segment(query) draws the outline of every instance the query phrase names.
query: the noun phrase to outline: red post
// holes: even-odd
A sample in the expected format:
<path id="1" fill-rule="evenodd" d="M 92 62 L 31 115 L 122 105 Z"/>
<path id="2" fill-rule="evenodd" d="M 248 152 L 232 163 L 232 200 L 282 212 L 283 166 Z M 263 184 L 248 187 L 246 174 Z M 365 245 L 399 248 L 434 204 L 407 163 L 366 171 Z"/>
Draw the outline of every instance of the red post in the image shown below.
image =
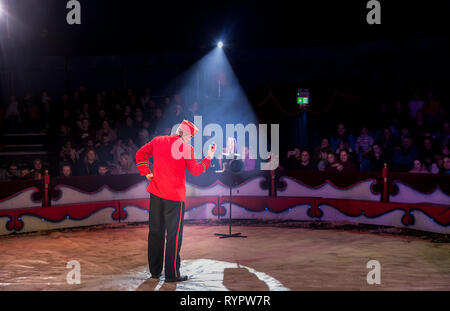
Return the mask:
<path id="1" fill-rule="evenodd" d="M 271 190 L 270 195 L 271 197 L 275 197 L 275 170 L 271 170 L 270 172 L 271 176 Z"/>
<path id="2" fill-rule="evenodd" d="M 49 191 L 50 177 L 48 173 L 48 170 L 45 170 L 44 181 L 44 198 L 43 207 L 48 207 L 49 205 Z"/>
<path id="3" fill-rule="evenodd" d="M 382 202 L 388 202 L 388 180 L 387 175 L 388 177 L 388 172 L 387 163 L 384 163 L 384 168 L 382 169 L 383 187 Z"/>

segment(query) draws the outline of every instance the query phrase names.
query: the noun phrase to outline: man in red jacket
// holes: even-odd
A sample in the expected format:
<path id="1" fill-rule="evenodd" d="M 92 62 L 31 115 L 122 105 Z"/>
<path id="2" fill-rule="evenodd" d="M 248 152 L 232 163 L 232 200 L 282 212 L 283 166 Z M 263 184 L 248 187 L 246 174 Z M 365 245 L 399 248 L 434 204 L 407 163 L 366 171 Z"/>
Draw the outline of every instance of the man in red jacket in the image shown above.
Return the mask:
<path id="1" fill-rule="evenodd" d="M 210 145 L 207 157 L 200 162 L 196 160 L 192 146 L 188 143 L 198 130 L 194 124 L 185 120 L 180 124 L 176 135 L 156 137 L 137 151 L 136 156 L 136 162 L 140 174 L 150 180 L 147 190 L 150 194 L 148 249 L 149 268 L 153 278 L 159 278 L 163 269 L 164 246 L 165 244 L 165 282 L 175 282 L 187 280 L 187 276 L 180 276 L 180 258 L 179 254 L 182 241 L 186 189 L 185 182 L 185 172 L 187 168 L 192 175 L 198 176 L 209 168 L 211 159 L 216 149 L 216 144 Z M 149 171 L 149 157 L 153 157 L 153 172 Z M 164 237 L 167 229 L 167 238 Z"/>

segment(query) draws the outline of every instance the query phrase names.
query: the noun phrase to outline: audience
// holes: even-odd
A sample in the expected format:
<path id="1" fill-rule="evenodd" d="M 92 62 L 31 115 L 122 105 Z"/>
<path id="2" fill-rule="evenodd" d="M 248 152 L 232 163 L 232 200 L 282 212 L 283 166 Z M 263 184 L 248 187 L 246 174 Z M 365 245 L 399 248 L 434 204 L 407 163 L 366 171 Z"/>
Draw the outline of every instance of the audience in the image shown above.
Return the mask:
<path id="1" fill-rule="evenodd" d="M 98 175 L 98 170 L 100 162 L 99 161 L 95 152 L 95 148 L 89 148 L 86 153 L 86 154 L 83 159 L 78 162 L 76 171 L 76 175 L 81 176 L 87 176 Z"/>
<path id="2" fill-rule="evenodd" d="M 417 150 L 413 145 L 412 139 L 408 136 L 404 136 L 402 140 L 402 146 L 397 150 L 395 152 L 392 159 L 393 170 L 401 172 L 407 172 L 413 168 L 413 164 L 414 160 L 418 158 L 418 154 Z"/>
<path id="3" fill-rule="evenodd" d="M 321 171 L 325 171 L 327 167 L 328 163 L 328 149 L 326 148 L 322 148 L 320 151 L 320 157 L 318 162 L 317 163 L 317 170 Z"/>
<path id="4" fill-rule="evenodd" d="M 60 175 L 60 177 L 71 177 L 72 175 L 72 168 L 70 164 L 63 164 L 61 168 Z"/>
<path id="5" fill-rule="evenodd" d="M 301 159 L 301 152 L 299 148 L 294 148 L 294 150 L 290 151 L 288 151 L 288 162 L 287 167 L 288 169 L 292 169 L 294 170 L 299 168 L 300 167 Z"/>
<path id="6" fill-rule="evenodd" d="M 439 173 L 442 174 L 450 174 L 450 156 L 446 155 L 443 159 L 443 166 L 440 170 Z"/>
<path id="7" fill-rule="evenodd" d="M 310 171 L 311 170 L 315 170 L 315 168 L 313 164 L 311 163 L 310 159 L 310 155 L 308 151 L 305 150 L 301 152 L 301 156 L 300 158 L 301 160 L 298 167 L 296 168 L 299 170 L 306 170 Z"/>
<path id="8" fill-rule="evenodd" d="M 129 153 L 125 152 L 124 152 L 120 154 L 120 159 L 118 163 L 119 164 L 113 164 L 112 172 L 110 172 L 114 175 L 131 174 L 139 173 L 138 172 L 134 159 Z"/>
<path id="9" fill-rule="evenodd" d="M 337 169 L 343 172 L 356 172 L 357 170 L 357 169 L 354 163 L 350 160 L 348 151 L 344 149 L 340 151 L 339 156 L 340 162 L 342 169 L 339 168 Z"/>
<path id="10" fill-rule="evenodd" d="M 0 125 L 14 132 L 26 131 L 54 133 L 57 164 L 50 164 L 47 159 L 36 159 L 31 163 L 12 163 L 1 172 L 0 180 L 12 180 L 43 179 L 43 160 L 50 171 L 62 177 L 93 175 L 113 175 L 138 173 L 134 161 L 134 155 L 138 149 L 157 135 L 169 135 L 172 126 L 187 118 L 193 121 L 194 116 L 202 114 L 202 104 L 197 101 L 187 101 L 178 94 L 173 97 L 154 98 L 150 86 L 139 92 L 131 88 L 122 93 L 117 90 L 94 92 L 91 98 L 87 89 L 82 86 L 73 92 L 62 94 L 55 102 L 46 90 L 36 96 L 27 91 L 23 97 L 11 95 L 4 105 L 0 105 Z M 404 106 L 400 100 L 393 101 L 392 109 L 385 103 L 380 103 L 380 109 L 373 118 L 375 124 L 360 127 L 360 133 L 357 138 L 346 126 L 348 121 L 336 123 L 335 133 L 310 149 L 294 148 L 282 162 L 285 169 L 333 172 L 381 171 L 386 162 L 391 171 L 419 173 L 435 173 L 448 174 L 449 160 L 450 125 L 447 111 L 443 102 L 438 100 L 435 93 L 429 92 L 424 102 L 416 91 L 413 98 Z M 256 161 L 245 158 L 245 171 L 257 168 Z M 359 119 L 348 125 L 355 129 Z M 242 152 L 248 155 L 248 148 Z"/>
<path id="11" fill-rule="evenodd" d="M 328 162 L 327 166 L 325 170 L 327 172 L 338 172 L 342 171 L 342 167 L 341 163 L 337 161 L 336 156 L 337 155 L 333 152 L 327 154 L 327 161 Z"/>
<path id="12" fill-rule="evenodd" d="M 425 166 L 420 160 L 416 159 L 413 163 L 413 168 L 408 172 L 413 173 L 429 173 L 429 171 Z"/>
<path id="13" fill-rule="evenodd" d="M 346 126 L 342 123 L 337 124 L 337 129 L 335 135 L 332 136 L 330 140 L 331 147 L 335 150 L 338 149 L 339 145 L 341 141 L 345 141 L 348 142 L 350 150 L 354 150 L 355 146 L 355 140 L 352 134 L 347 133 Z"/>

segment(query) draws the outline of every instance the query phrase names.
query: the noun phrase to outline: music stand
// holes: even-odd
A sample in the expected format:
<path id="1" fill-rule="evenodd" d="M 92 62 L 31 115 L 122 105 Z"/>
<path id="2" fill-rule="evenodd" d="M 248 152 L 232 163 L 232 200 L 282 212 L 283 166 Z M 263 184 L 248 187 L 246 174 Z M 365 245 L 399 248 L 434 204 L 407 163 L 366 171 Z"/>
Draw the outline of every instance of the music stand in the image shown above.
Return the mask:
<path id="1" fill-rule="evenodd" d="M 245 238 L 248 236 L 244 236 L 240 233 L 232 233 L 232 228 L 231 230 L 232 224 L 232 196 L 233 178 L 233 174 L 237 173 L 242 170 L 243 166 L 242 160 L 239 165 L 238 163 L 233 161 L 240 161 L 236 159 L 239 155 L 236 153 L 233 154 L 233 159 L 226 159 L 228 160 L 226 164 L 227 169 L 225 169 L 225 164 L 223 169 L 219 171 L 216 171 L 216 173 L 220 173 L 227 172 L 229 175 L 231 180 L 230 183 L 230 187 L 229 210 L 229 234 L 215 233 L 215 235 L 222 239 L 223 238 L 230 238 L 232 237 Z M 231 155 L 228 153 L 222 153 L 226 156 Z M 221 208 L 218 205 L 218 215 L 220 215 L 219 209 Z"/>

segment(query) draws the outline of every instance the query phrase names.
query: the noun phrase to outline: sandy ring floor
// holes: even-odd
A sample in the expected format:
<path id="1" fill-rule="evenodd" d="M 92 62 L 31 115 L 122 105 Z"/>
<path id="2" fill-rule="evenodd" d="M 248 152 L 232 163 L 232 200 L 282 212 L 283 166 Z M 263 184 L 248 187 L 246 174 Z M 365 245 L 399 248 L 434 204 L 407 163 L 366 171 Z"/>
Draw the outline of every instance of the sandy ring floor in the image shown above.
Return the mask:
<path id="1" fill-rule="evenodd" d="M 450 290 L 450 243 L 436 243 L 416 237 L 330 229 L 324 230 L 270 226 L 234 226 L 233 231 L 248 235 L 247 239 L 218 239 L 213 233 L 228 233 L 228 225 L 185 224 L 181 257 L 183 261 L 181 272 L 190 272 L 190 283 L 181 285 L 150 279 L 147 264 L 147 224 L 138 225 L 97 227 L 78 230 L 65 230 L 42 234 L 34 234 L 0 237 L 0 290 L 216 290 L 419 290 Z M 367 275 L 370 270 L 366 267 L 368 260 L 378 260 L 381 266 L 381 285 L 371 285 L 367 284 Z M 81 284 L 68 284 L 66 278 L 70 270 L 66 266 L 71 259 L 80 262 Z"/>

